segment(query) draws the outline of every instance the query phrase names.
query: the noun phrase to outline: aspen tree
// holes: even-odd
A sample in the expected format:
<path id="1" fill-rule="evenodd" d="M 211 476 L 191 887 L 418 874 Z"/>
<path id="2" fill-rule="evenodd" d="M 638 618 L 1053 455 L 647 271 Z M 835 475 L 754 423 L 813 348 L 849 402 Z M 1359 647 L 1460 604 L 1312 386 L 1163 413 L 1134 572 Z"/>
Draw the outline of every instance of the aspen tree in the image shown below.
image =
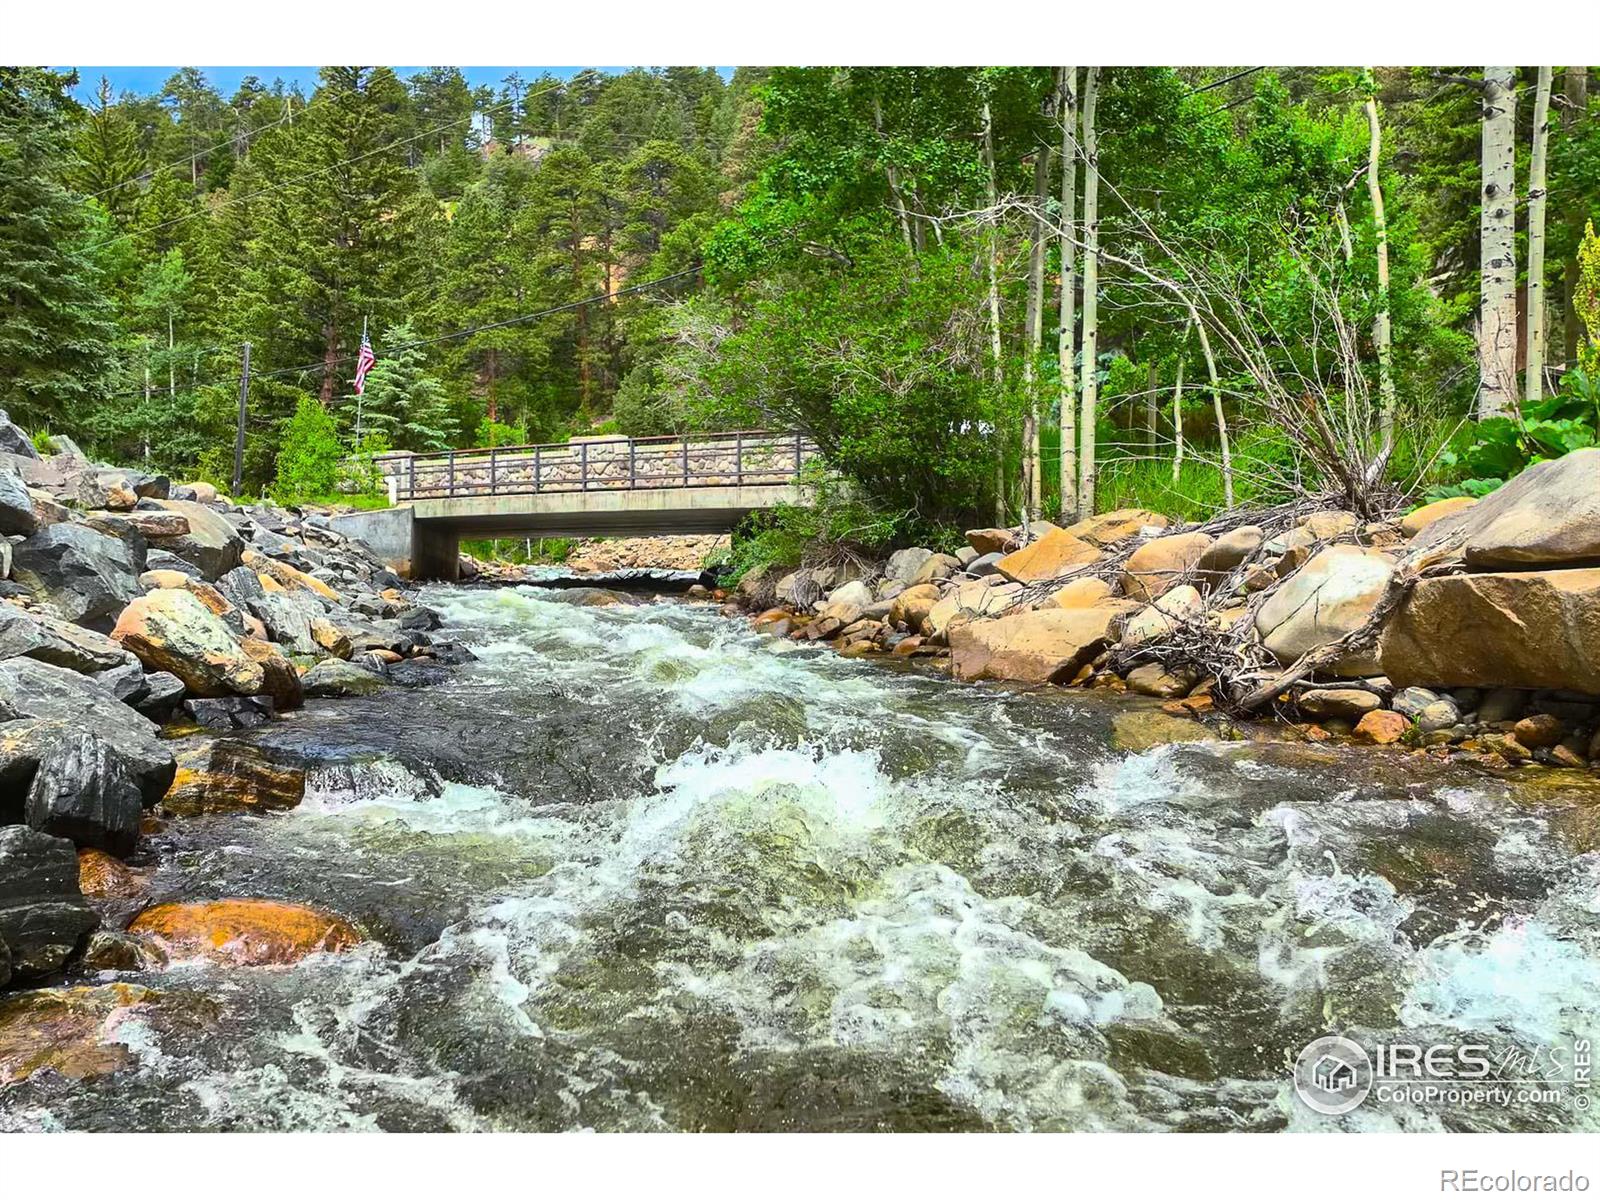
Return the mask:
<path id="1" fill-rule="evenodd" d="M 1046 242 L 1045 208 L 1048 196 L 1050 147 L 1041 144 L 1035 151 L 1034 195 L 1035 207 L 1030 254 L 1026 316 L 1027 353 L 1022 367 L 1027 407 L 1024 435 L 1024 492 L 1030 513 L 1042 516 L 1042 476 L 1039 433 L 1040 411 L 1038 380 L 1038 361 L 1042 348 L 1043 302 Z"/>
<path id="2" fill-rule="evenodd" d="M 1516 389 L 1516 338 L 1515 192 L 1515 101 L 1514 68 L 1506 66 L 1485 67 L 1481 98 L 1481 167 L 1479 363 L 1480 379 L 1477 412 L 1479 419 L 1503 414 L 1514 406 Z"/>
<path id="3" fill-rule="evenodd" d="M 1547 149 L 1549 126 L 1548 114 L 1553 71 L 1551 66 L 1540 66 L 1538 70 L 1534 110 L 1533 140 L 1528 188 L 1528 223 L 1527 348 L 1524 396 L 1529 404 L 1542 398 L 1545 339 L 1545 286 L 1544 273 Z"/>
<path id="4" fill-rule="evenodd" d="M 1077 512 L 1077 490 L 1075 328 L 1077 237 L 1076 223 L 1078 150 L 1076 142 L 1078 112 L 1077 67 L 1060 67 L 1061 99 L 1059 111 L 1062 127 L 1061 160 L 1061 267 L 1058 358 L 1059 379 L 1060 475 L 1060 512 L 1064 520 Z"/>
<path id="5" fill-rule="evenodd" d="M 1365 107 L 1369 126 L 1369 151 L 1367 169 L 1368 190 L 1372 206 L 1377 263 L 1378 305 L 1373 324 L 1373 337 L 1378 359 L 1379 391 L 1380 450 L 1375 466 L 1380 470 L 1393 451 L 1396 402 L 1392 363 L 1388 238 L 1385 210 L 1379 172 L 1381 149 L 1381 132 L 1374 75 L 1370 67 L 1365 73 L 1366 93 Z"/>
<path id="6" fill-rule="evenodd" d="M 988 205 L 987 228 L 984 251 L 986 261 L 993 383 L 997 408 L 994 426 L 996 462 L 996 522 L 1004 526 L 1007 519 L 1005 460 L 1002 430 L 998 406 L 1002 404 L 1004 380 L 1002 360 L 1001 316 L 997 266 L 997 257 L 999 252 L 996 172 L 994 154 L 992 116 L 990 103 L 985 99 L 982 110 L 982 141 Z"/>
<path id="7" fill-rule="evenodd" d="M 1099 67 L 1087 69 L 1082 112 L 1082 144 L 1085 161 L 1084 206 L 1084 237 L 1083 374 L 1079 423 L 1080 450 L 1077 507 L 1079 520 L 1092 515 L 1095 507 L 1096 463 L 1097 353 L 1098 325 L 1098 272 L 1099 260 L 1097 135 L 1095 125 Z"/>

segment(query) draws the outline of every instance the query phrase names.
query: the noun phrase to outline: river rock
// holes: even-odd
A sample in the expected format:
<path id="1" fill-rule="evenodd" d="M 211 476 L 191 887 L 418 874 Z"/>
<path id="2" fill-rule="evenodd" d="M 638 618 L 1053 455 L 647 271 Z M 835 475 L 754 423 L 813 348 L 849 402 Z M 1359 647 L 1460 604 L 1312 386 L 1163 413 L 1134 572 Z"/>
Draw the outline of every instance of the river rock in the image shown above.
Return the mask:
<path id="1" fill-rule="evenodd" d="M 136 1064 L 138 1060 L 127 1036 L 119 1036 L 119 1027 L 131 1017 L 143 1017 L 158 994 L 144 987 L 118 982 L 95 987 L 50 988 L 23 992 L 0 1000 L 0 1085 L 17 1084 L 44 1070 L 68 1080 L 83 1081 L 108 1075 Z"/>
<path id="2" fill-rule="evenodd" d="M 1517 721 L 1512 732 L 1517 741 L 1529 749 L 1544 749 L 1558 745 L 1566 734 L 1566 727 L 1559 717 L 1547 713 L 1535 713 Z"/>
<path id="3" fill-rule="evenodd" d="M 829 608 L 835 605 L 862 610 L 872 603 L 874 598 L 871 588 L 865 583 L 859 580 L 851 580 L 834 589 L 827 597 Z M 401 627 L 406 628 L 405 623 L 402 619 Z"/>
<path id="4" fill-rule="evenodd" d="M 150 537 L 151 549 L 161 549 L 195 566 L 207 581 L 214 580 L 240 564 L 245 543 L 241 535 L 221 516 L 201 503 L 182 500 L 157 500 L 160 507 L 188 519 L 188 533 L 174 537 Z"/>
<path id="5" fill-rule="evenodd" d="M 1079 608 L 1092 607 L 1110 598 L 1113 590 L 1110 584 L 1104 580 L 1093 576 L 1087 576 L 1072 580 L 1050 594 L 1041 607 Z"/>
<path id="6" fill-rule="evenodd" d="M 1001 528 L 980 528 L 966 531 L 965 536 L 969 544 L 980 556 L 1003 555 L 1017 548 L 1020 543 L 1017 532 L 1009 529 Z"/>
<path id="7" fill-rule="evenodd" d="M 1379 649 L 1384 671 L 1397 685 L 1548 688 L 1600 695 L 1600 568 L 1440 576 L 1420 580 L 1385 627 Z"/>
<path id="8" fill-rule="evenodd" d="M 82 673 L 91 674 L 122 666 L 129 661 L 129 653 L 110 638 L 83 627 L 42 614 L 31 613 L 12 604 L 0 602 L 0 659 L 26 657 Z"/>
<path id="9" fill-rule="evenodd" d="M 382 689 L 386 685 L 383 676 L 361 668 L 353 663 L 329 658 L 314 665 L 301 679 L 305 696 L 309 698 L 328 698 L 367 695 Z M 786 614 L 779 622 L 766 625 L 763 630 L 778 636 L 787 636 L 787 630 L 779 628 L 789 622 Z"/>
<path id="10" fill-rule="evenodd" d="M 1199 619 L 1205 613 L 1205 603 L 1198 590 L 1190 585 L 1181 585 L 1163 594 L 1155 601 L 1128 618 L 1121 632 L 1120 645 L 1125 648 L 1133 648 L 1165 637 L 1180 626 Z"/>
<path id="11" fill-rule="evenodd" d="M 979 577 L 996 574 L 998 570 L 998 564 L 1006 556 L 1000 552 L 992 552 L 980 556 L 967 563 L 966 571 L 970 576 Z"/>
<path id="12" fill-rule="evenodd" d="M 1362 716 L 1352 732 L 1357 740 L 1376 745 L 1388 745 L 1400 740 L 1410 727 L 1410 722 L 1400 713 L 1383 709 L 1377 709 Z"/>
<path id="13" fill-rule="evenodd" d="M 1049 608 L 954 624 L 949 630 L 952 671 L 957 680 L 1002 679 L 1034 683 L 1059 682 L 1071 678 L 1081 666 L 1110 645 L 1113 629 L 1130 606 L 1116 601 L 1089 608 L 1071 609 Z"/>
<path id="14" fill-rule="evenodd" d="M 38 460 L 41 456 L 26 432 L 12 422 L 5 409 L 0 409 L 0 452 L 16 455 L 25 459 Z"/>
<path id="15" fill-rule="evenodd" d="M 916 575 L 921 568 L 935 554 L 931 549 L 923 547 L 911 547 L 896 551 L 890 555 L 884 571 L 884 578 L 909 584 L 913 582 Z"/>
<path id="16" fill-rule="evenodd" d="M 1415 509 L 1402 518 L 1400 524 L 1400 532 L 1408 539 L 1413 538 L 1423 530 L 1444 517 L 1452 515 L 1472 506 L 1477 502 L 1476 498 L 1468 496 L 1460 496 L 1440 500 Z"/>
<path id="17" fill-rule="evenodd" d="M 1104 548 L 1133 536 L 1166 528 L 1170 522 L 1164 515 L 1148 510 L 1128 508 L 1095 515 L 1065 527 L 1064 531 L 1097 547 Z"/>
<path id="18" fill-rule="evenodd" d="M 1058 578 L 1073 568 L 1094 562 L 1101 557 L 1101 550 L 1094 545 L 1064 530 L 1058 529 L 1000 559 L 996 565 L 997 571 L 1011 581 L 1021 583 Z"/>
<path id="19" fill-rule="evenodd" d="M 313 954 L 346 950 L 362 942 L 361 934 L 343 918 L 308 906 L 258 899 L 230 899 L 209 902 L 160 904 L 144 911 L 129 925 L 129 932 L 153 941 L 173 959 L 201 958 L 236 966 L 287 965 Z"/>
<path id="20" fill-rule="evenodd" d="M 1399 690 L 1394 696 L 1390 707 L 1410 719 L 1414 719 L 1429 705 L 1437 702 L 1441 698 L 1436 692 L 1420 687 L 1406 687 Z"/>
<path id="21" fill-rule="evenodd" d="M 1420 556 L 1449 542 L 1455 544 L 1469 566 L 1480 568 L 1524 568 L 1563 563 L 1592 563 L 1600 559 L 1600 448 L 1589 448 L 1533 465 L 1478 502 L 1431 524 L 1411 542 L 1412 555 Z"/>
<path id="22" fill-rule="evenodd" d="M 85 521 L 90 527 L 113 536 L 123 537 L 130 530 L 146 539 L 183 536 L 189 532 L 188 519 L 181 514 L 158 509 L 153 510 L 137 509 L 132 511 L 92 511 L 85 514 Z"/>
<path id="23" fill-rule="evenodd" d="M 39 524 L 27 486 L 19 475 L 0 467 L 0 535 L 30 535 L 38 529 Z"/>
<path id="24" fill-rule="evenodd" d="M 231 694 L 254 695 L 264 691 L 265 676 L 261 665 L 250 659 L 222 621 L 189 592 L 163 588 L 137 598 L 124 609 L 112 633 L 112 638 L 137 656 L 152 671 L 167 671 L 182 680 L 189 693 L 201 697 L 217 697 Z"/>
<path id="25" fill-rule="evenodd" d="M 1267 649 L 1285 666 L 1310 651 L 1335 640 L 1364 625 L 1386 592 L 1395 568 L 1392 559 L 1383 554 L 1355 546 L 1332 546 L 1321 551 L 1268 598 L 1256 615 L 1256 627 Z M 1330 673 L 1349 676 L 1364 676 L 1379 672 L 1374 650 L 1354 652 L 1328 668 Z M 1396 684 L 1404 684 L 1389 673 Z"/>
<path id="26" fill-rule="evenodd" d="M 1199 531 L 1156 538 L 1145 543 L 1133 552 L 1124 563 L 1122 578 L 1123 591 L 1129 598 L 1148 603 L 1175 586 L 1197 568 L 1200 559 L 1213 542 L 1210 536 Z"/>
<path id="27" fill-rule="evenodd" d="M 142 795 L 125 762 L 112 746 L 90 733 L 74 731 L 58 738 L 40 759 L 26 801 L 26 821 L 30 827 L 81 846 L 97 848 L 119 856 L 129 854 L 137 841 L 142 813 Z"/>
<path id="28" fill-rule="evenodd" d="M 144 893 L 144 884 L 134 872 L 118 859 L 98 849 L 84 848 L 78 851 L 78 886 L 84 896 L 99 899 L 135 899 Z"/>
<path id="29" fill-rule="evenodd" d="M 1423 733 L 1431 733 L 1451 728 L 1459 724 L 1461 717 L 1460 710 L 1454 702 L 1447 698 L 1440 698 L 1425 706 L 1416 714 L 1414 719 L 1417 726 Z"/>
<path id="30" fill-rule="evenodd" d="M 60 972 L 84 939 L 100 923 L 96 913 L 76 892 L 75 880 L 73 894 L 8 898 L 0 898 L 0 942 L 8 947 L 13 982 L 43 979 Z"/>
<path id="31" fill-rule="evenodd" d="M 1315 541 L 1330 541 L 1344 536 L 1354 531 L 1361 521 L 1355 513 L 1338 509 L 1317 511 L 1304 518 L 1298 523 L 1297 528 L 1303 529 Z"/>
<path id="32" fill-rule="evenodd" d="M 300 804 L 305 791 L 305 769 L 299 764 L 277 761 L 269 752 L 252 742 L 224 738 L 179 751 L 177 772 L 172 787 L 159 805 L 162 811 L 179 817 L 224 812 L 288 810 Z"/>
<path id="33" fill-rule="evenodd" d="M 77 855 L 69 841 L 20 825 L 0 826 L 0 903 L 39 896 L 75 896 L 79 894 Z"/>
<path id="34" fill-rule="evenodd" d="M 1480 700 L 1477 711 L 1478 722 L 1485 724 L 1495 724 L 1514 721 L 1521 717 L 1528 707 L 1530 697 L 1528 692 L 1520 688 L 1496 687 L 1487 691 Z"/>
<path id="35" fill-rule="evenodd" d="M 273 701 L 267 695 L 254 695 L 196 699 L 185 701 L 181 709 L 191 722 L 201 728 L 226 732 L 256 728 L 270 721 L 274 713 Z"/>
<path id="36" fill-rule="evenodd" d="M 1301 693 L 1295 703 L 1302 713 L 1318 720 L 1333 719 L 1357 721 L 1363 716 L 1382 707 L 1382 699 L 1371 691 L 1355 688 L 1315 688 Z"/>
<path id="37" fill-rule="evenodd" d="M 926 559 L 909 582 L 913 585 L 948 579 L 962 570 L 962 563 L 960 559 L 951 555 L 935 553 Z"/>
<path id="38" fill-rule="evenodd" d="M 16 547 L 11 574 L 61 619 L 100 629 L 107 628 L 124 605 L 141 593 L 136 579 L 144 569 L 121 540 L 80 525 L 61 523 L 41 530 Z"/>
<path id="39" fill-rule="evenodd" d="M 920 627 L 924 638 L 936 643 L 944 639 L 951 624 L 957 620 L 997 614 L 1009 606 L 1022 590 L 1018 585 L 1000 581 L 998 575 L 963 583 L 944 593 L 929 610 Z"/>
<path id="40" fill-rule="evenodd" d="M 941 590 L 937 584 L 928 583 L 909 587 L 894 598 L 889 613 L 890 624 L 904 626 L 914 632 L 920 630 L 923 623 L 941 596 Z"/>
<path id="41" fill-rule="evenodd" d="M 33 717 L 45 722 L 63 721 L 67 726 L 93 733 L 107 742 L 119 753 L 138 786 L 145 804 L 150 806 L 166 792 L 176 766 L 170 749 L 157 738 L 157 726 L 84 675 L 29 659 L 15 659 L 0 663 L 0 707 L 8 707 L 22 717 Z"/>
<path id="42" fill-rule="evenodd" d="M 1265 540 L 1264 529 L 1255 525 L 1241 525 L 1221 535 L 1202 554 L 1197 564 L 1199 573 L 1209 587 L 1214 587 L 1260 550 Z"/>
<path id="43" fill-rule="evenodd" d="M 1166 699 L 1185 696 L 1197 681 L 1197 675 L 1193 670 L 1181 667 L 1169 668 L 1155 661 L 1137 665 L 1126 674 L 1126 683 L 1130 691 L 1143 695 Z"/>

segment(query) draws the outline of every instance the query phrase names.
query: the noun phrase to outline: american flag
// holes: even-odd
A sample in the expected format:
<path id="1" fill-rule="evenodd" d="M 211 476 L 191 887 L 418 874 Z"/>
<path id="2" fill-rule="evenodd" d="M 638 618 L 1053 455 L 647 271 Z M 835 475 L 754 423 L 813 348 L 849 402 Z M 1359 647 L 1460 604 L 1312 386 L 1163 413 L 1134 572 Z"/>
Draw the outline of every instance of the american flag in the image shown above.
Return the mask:
<path id="1" fill-rule="evenodd" d="M 354 381 L 354 390 L 357 395 L 361 395 L 364 391 L 364 385 L 367 374 L 375 363 L 375 356 L 368 338 L 364 331 L 361 347 L 359 352 Z"/>

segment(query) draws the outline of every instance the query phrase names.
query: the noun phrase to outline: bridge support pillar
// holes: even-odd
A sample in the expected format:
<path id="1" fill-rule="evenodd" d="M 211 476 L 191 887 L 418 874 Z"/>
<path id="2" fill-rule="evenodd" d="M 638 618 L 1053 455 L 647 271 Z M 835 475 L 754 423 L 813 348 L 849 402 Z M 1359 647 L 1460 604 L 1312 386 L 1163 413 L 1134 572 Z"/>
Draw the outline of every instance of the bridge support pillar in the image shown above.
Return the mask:
<path id="1" fill-rule="evenodd" d="M 459 578 L 460 537 L 458 533 L 423 522 L 415 522 L 412 535 L 411 578 L 418 580 L 454 582 Z"/>

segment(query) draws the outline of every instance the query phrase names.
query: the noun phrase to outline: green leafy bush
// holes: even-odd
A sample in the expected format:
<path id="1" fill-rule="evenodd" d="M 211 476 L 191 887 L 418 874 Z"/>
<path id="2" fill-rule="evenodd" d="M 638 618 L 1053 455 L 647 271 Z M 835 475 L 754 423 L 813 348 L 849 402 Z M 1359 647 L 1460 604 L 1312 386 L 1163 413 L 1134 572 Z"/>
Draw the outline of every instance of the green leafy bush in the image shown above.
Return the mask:
<path id="1" fill-rule="evenodd" d="M 1457 445 L 1448 448 L 1439 455 L 1442 466 L 1456 474 L 1456 481 L 1435 486 L 1428 494 L 1430 500 L 1462 495 L 1480 496 L 1490 492 L 1531 464 L 1600 444 L 1600 376 L 1592 376 L 1584 369 L 1575 369 L 1564 375 L 1560 392 L 1538 401 L 1524 404 L 1513 415 L 1485 418 L 1459 436 Z"/>
<path id="2" fill-rule="evenodd" d="M 332 495 L 338 486 L 341 462 L 345 455 L 333 416 L 314 398 L 303 396 L 298 402 L 295 413 L 284 426 L 272 495 L 281 502 L 293 502 Z"/>

